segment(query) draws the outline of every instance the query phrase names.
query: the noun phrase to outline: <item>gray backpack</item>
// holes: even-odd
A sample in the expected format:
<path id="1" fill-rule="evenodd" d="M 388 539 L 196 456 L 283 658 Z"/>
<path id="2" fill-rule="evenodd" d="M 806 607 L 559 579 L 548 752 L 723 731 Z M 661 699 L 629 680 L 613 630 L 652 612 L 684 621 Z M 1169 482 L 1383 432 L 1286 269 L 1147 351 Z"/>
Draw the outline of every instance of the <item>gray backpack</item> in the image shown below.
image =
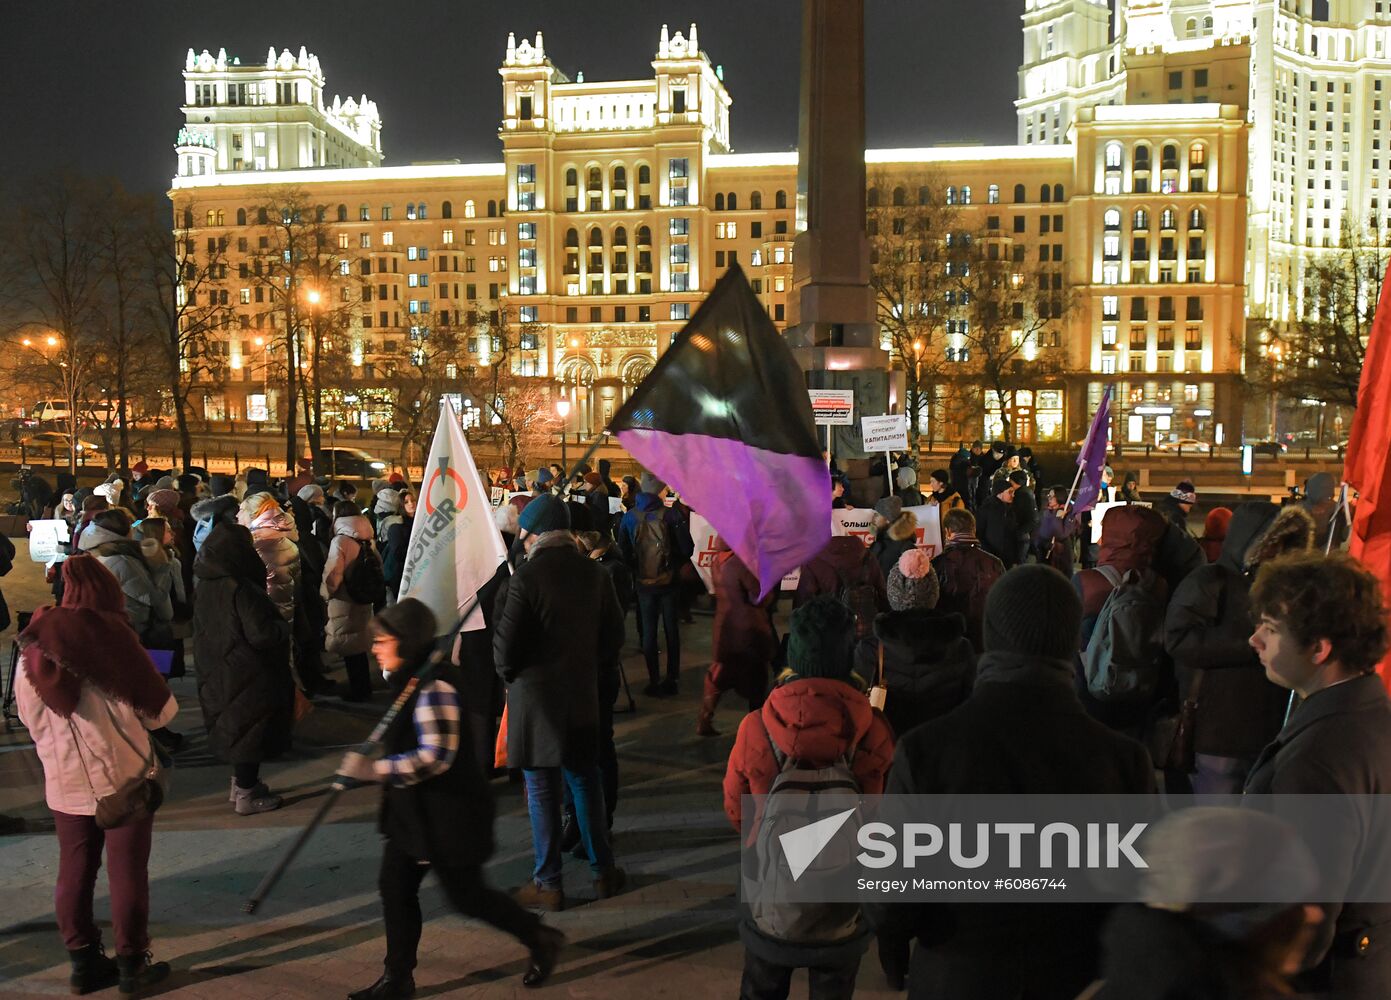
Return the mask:
<path id="1" fill-rule="evenodd" d="M 1111 566 L 1098 566 L 1098 570 L 1111 584 L 1113 588 L 1099 614 L 1089 642 L 1081 655 L 1088 693 L 1098 701 L 1135 704 L 1151 701 L 1158 690 L 1166 662 L 1163 644 L 1165 607 L 1153 592 L 1154 575 L 1128 571 L 1123 574 Z"/>
<path id="2" fill-rule="evenodd" d="M 858 746 L 852 746 L 845 756 L 826 768 L 809 768 L 786 754 L 768 736 L 779 771 L 768 792 L 754 845 L 757 890 L 751 902 L 751 915 L 758 930 L 772 939 L 799 944 L 833 944 L 852 938 L 861 932 L 860 904 L 795 901 L 794 878 L 778 838 L 845 809 L 849 798 L 857 799 L 861 791 L 851 764 Z M 845 870 L 854 862 L 854 839 L 841 835 L 825 847 L 801 877 L 815 876 L 816 872 Z"/>

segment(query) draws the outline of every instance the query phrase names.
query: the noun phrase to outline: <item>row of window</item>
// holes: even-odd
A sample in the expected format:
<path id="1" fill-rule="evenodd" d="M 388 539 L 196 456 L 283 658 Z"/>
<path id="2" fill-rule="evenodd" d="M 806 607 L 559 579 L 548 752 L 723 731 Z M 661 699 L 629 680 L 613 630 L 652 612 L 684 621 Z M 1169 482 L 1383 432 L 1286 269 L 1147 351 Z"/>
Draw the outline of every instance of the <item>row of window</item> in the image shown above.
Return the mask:
<path id="1" fill-rule="evenodd" d="M 1125 149 L 1121 143 L 1112 141 L 1105 146 L 1104 163 L 1108 171 L 1121 171 L 1125 164 Z M 1188 148 L 1188 162 L 1190 170 L 1206 170 L 1209 149 L 1204 142 L 1192 142 Z M 1178 170 L 1180 159 L 1180 145 L 1175 142 L 1168 142 L 1161 146 L 1160 170 Z M 1132 155 L 1134 172 L 1150 171 L 1152 167 L 1151 146 L 1143 142 L 1135 145 Z"/>
<path id="2" fill-rule="evenodd" d="M 254 213 L 256 225 L 269 225 L 271 212 L 267 207 L 260 207 L 249 211 L 244 208 L 236 209 L 235 225 L 246 226 Z M 405 213 L 406 220 L 425 220 L 429 218 L 427 203 L 407 203 Z M 226 211 L 222 209 L 208 209 L 205 216 L 205 226 L 226 226 Z M 500 203 L 495 200 L 487 200 L 486 205 L 487 217 L 492 218 L 501 216 Z M 370 205 L 364 203 L 358 207 L 358 221 L 372 221 L 372 210 Z M 336 212 L 336 222 L 349 222 L 349 210 L 346 204 L 338 204 Z M 477 213 L 475 202 L 470 198 L 464 202 L 464 218 L 475 218 Z M 183 212 L 183 229 L 193 228 L 194 220 L 192 209 L 186 208 Z M 382 205 L 379 216 L 381 221 L 391 221 L 393 217 L 393 205 Z M 445 200 L 441 206 L 441 218 L 448 219 L 453 217 L 452 201 Z M 316 207 L 316 221 L 321 222 L 327 221 L 327 207 L 321 205 Z M 303 222 L 297 212 L 293 217 L 282 215 L 281 224 L 288 225 Z"/>
<path id="3" fill-rule="evenodd" d="M 944 190 L 944 203 L 948 205 L 971 205 L 973 201 L 973 188 L 968 185 L 959 186 L 951 185 Z M 1040 185 L 1038 201 L 1045 204 L 1065 202 L 1065 190 L 1062 184 Z M 896 186 L 890 194 L 889 206 L 904 207 L 909 204 L 909 190 L 903 186 Z M 881 207 L 882 193 L 878 187 L 872 187 L 867 190 L 866 206 L 872 210 Z M 916 193 L 916 204 L 922 206 L 933 204 L 932 193 L 928 186 L 919 186 Z M 1000 185 L 991 183 L 987 188 L 987 204 L 999 204 L 1001 195 Z M 1021 183 L 1014 186 L 1013 199 L 1015 203 L 1028 203 L 1027 186 Z"/>
<path id="4" fill-rule="evenodd" d="M 1129 312 L 1131 321 L 1143 321 L 1149 318 L 1148 298 L 1142 296 L 1130 297 Z M 1120 296 L 1102 296 L 1102 321 L 1117 321 L 1120 315 Z M 1185 304 L 1185 320 L 1195 321 L 1203 319 L 1203 301 L 1201 296 L 1187 296 Z M 1175 319 L 1175 296 L 1160 296 L 1158 300 L 1158 309 L 1157 318 L 1161 321 L 1171 321 Z"/>

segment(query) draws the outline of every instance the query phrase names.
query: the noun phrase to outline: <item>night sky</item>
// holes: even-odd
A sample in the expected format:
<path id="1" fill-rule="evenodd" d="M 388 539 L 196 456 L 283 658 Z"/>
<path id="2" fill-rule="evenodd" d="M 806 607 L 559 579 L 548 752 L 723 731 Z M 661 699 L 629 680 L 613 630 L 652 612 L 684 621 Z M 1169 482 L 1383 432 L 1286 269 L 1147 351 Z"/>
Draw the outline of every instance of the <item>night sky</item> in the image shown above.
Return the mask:
<path id="1" fill-rule="evenodd" d="M 684 32 L 694 17 L 701 46 L 723 70 L 731 96 L 733 147 L 743 153 L 792 148 L 796 141 L 800 5 L 796 0 L 602 0 L 532 3 L 455 0 L 166 2 L 162 0 L 13 0 L 4 4 L 7 26 L 0 34 L 0 52 L 9 86 L 2 119 L 8 143 L 0 168 L 5 198 L 18 195 L 28 177 L 62 171 L 114 175 L 133 190 L 164 191 L 174 170 L 173 141 L 179 126 L 185 51 L 224 48 L 245 62 L 263 62 L 268 45 L 318 54 L 330 95 L 367 95 L 379 105 L 387 165 L 426 160 L 496 161 L 501 155 L 496 133 L 500 112 L 500 66 L 509 29 L 520 39 L 542 29 L 548 56 L 572 78 L 581 69 L 588 80 L 648 78 L 662 22 Z M 1018 0 L 867 0 L 868 143 L 882 147 L 968 141 L 1013 143 L 1016 72 L 1022 48 Z"/>

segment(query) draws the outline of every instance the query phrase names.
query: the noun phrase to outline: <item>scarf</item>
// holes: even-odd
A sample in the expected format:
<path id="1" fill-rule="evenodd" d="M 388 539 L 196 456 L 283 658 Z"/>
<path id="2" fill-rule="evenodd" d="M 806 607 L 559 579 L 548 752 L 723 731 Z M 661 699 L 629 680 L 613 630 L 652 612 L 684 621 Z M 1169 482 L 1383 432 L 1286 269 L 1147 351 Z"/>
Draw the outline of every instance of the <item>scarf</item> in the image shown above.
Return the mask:
<path id="1" fill-rule="evenodd" d="M 84 682 L 90 683 L 114 700 L 130 705 L 136 712 L 148 718 L 158 716 L 171 694 L 123 613 L 84 607 L 58 607 L 36 609 L 28 627 L 17 637 L 22 650 L 33 646 L 38 655 L 26 655 L 25 674 L 47 708 L 66 720 L 76 709 Z"/>
<path id="2" fill-rule="evenodd" d="M 978 659 L 975 689 L 989 683 L 1009 683 L 1060 687 L 1072 690 L 1074 682 L 1074 668 L 1070 661 L 1016 653 L 987 651 Z"/>

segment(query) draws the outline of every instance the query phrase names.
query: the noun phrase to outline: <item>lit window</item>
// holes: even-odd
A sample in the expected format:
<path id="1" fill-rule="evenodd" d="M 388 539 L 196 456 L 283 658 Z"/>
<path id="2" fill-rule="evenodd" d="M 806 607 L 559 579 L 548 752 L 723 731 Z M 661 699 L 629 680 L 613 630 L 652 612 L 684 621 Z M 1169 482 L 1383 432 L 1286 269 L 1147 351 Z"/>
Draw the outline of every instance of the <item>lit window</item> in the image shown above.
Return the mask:
<path id="1" fill-rule="evenodd" d="M 670 319 L 675 320 L 685 320 L 689 319 L 690 311 L 689 303 L 672 303 L 670 306 Z"/>
<path id="2" fill-rule="evenodd" d="M 385 247 L 394 245 L 394 231 L 386 231 L 382 233 L 382 245 Z"/>

